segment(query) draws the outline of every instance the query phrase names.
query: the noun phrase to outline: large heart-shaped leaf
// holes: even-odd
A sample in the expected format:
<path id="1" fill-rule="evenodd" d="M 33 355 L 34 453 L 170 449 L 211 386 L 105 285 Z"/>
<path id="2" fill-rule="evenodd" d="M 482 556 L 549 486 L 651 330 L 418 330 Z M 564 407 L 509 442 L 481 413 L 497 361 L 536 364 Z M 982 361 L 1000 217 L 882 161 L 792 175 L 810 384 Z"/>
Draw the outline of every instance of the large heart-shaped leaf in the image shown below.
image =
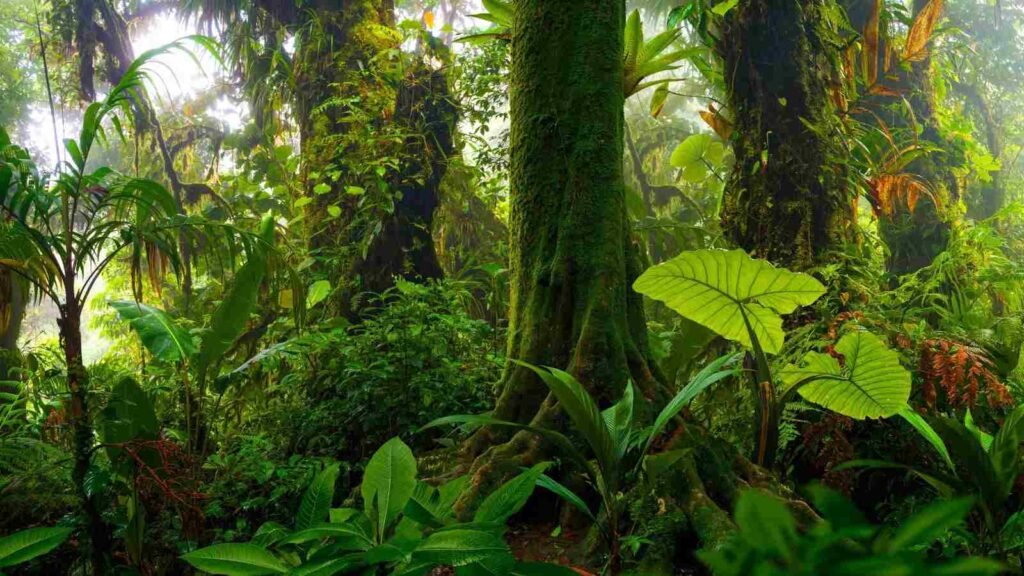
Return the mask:
<path id="1" fill-rule="evenodd" d="M 414 492 L 416 481 L 416 462 L 411 449 L 397 437 L 384 444 L 371 458 L 366 467 L 361 488 L 361 492 L 367 513 L 374 521 L 378 539 L 382 541 L 385 530 L 403 510 Z"/>
<path id="2" fill-rule="evenodd" d="M 776 267 L 765 260 L 753 259 L 741 250 L 700 250 L 682 253 L 675 258 L 648 269 L 634 283 L 635 291 L 662 302 L 685 317 L 710 329 L 722 336 L 747 346 L 752 346 L 751 329 L 765 353 L 778 353 L 784 342 L 781 314 L 792 313 L 797 307 L 814 303 L 825 291 L 824 286 L 811 276 Z"/>
<path id="3" fill-rule="evenodd" d="M 800 366 L 790 365 L 782 371 L 781 376 L 787 390 L 794 386 L 799 386 L 797 391 L 806 399 L 845 416 L 857 419 L 888 417 L 898 413 L 906 406 L 911 388 L 910 373 L 901 366 L 898 355 L 875 336 L 867 332 L 852 332 L 842 337 L 835 346 L 836 355 L 842 358 L 842 364 L 839 358 L 825 353 L 811 352 L 805 356 Z"/>
<path id="4" fill-rule="evenodd" d="M 133 301 L 108 301 L 109 305 L 116 310 L 120 318 L 126 321 L 139 336 L 142 343 L 154 357 L 164 361 L 175 362 L 192 356 L 197 350 L 191 336 L 183 329 L 163 310 Z"/>
<path id="5" fill-rule="evenodd" d="M 213 574 L 231 576 L 262 576 L 272 574 L 282 574 L 288 571 L 287 566 L 267 550 L 251 544 L 219 544 L 200 549 L 182 556 L 184 560 L 197 569 Z"/>
<path id="6" fill-rule="evenodd" d="M 57 547 L 67 539 L 72 532 L 72 528 L 33 528 L 13 533 L 0 539 L 0 568 L 17 565 L 47 553 Z"/>

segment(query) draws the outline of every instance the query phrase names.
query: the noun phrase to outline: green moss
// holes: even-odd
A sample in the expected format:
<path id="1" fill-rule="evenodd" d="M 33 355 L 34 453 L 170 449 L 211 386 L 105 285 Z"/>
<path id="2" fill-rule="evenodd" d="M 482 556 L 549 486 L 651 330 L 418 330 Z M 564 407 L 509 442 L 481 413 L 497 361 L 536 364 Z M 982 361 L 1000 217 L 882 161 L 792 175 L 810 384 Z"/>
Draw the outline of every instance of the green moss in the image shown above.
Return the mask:
<path id="1" fill-rule="evenodd" d="M 722 226 L 732 241 L 756 255 L 790 267 L 805 268 L 815 265 L 832 244 L 850 238 L 854 229 L 846 186 L 843 162 L 830 157 L 830 151 L 838 146 L 830 126 L 836 116 L 829 94 L 835 48 L 823 40 L 823 10 L 826 0 L 812 2 L 753 0 L 730 12 L 720 54 L 726 73 L 729 103 L 735 120 L 733 143 L 737 163 L 723 199 Z"/>

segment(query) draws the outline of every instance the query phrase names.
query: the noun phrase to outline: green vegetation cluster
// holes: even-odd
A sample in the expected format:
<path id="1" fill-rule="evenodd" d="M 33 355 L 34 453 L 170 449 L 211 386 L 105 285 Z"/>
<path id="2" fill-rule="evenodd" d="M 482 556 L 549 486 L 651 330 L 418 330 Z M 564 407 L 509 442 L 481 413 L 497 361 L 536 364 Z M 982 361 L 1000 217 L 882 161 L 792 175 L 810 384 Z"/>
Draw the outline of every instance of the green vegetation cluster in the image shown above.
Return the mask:
<path id="1" fill-rule="evenodd" d="M 11 575 L 515 575 L 999 575 L 1024 571 L 1024 170 L 1017 161 L 1024 148 L 1024 12 L 1014 3 L 961 0 L 402 0 L 245 1 L 12 0 L 0 10 L 0 570 Z M 197 33 L 136 55 L 135 43 L 172 22 Z M 211 83 L 171 90 L 184 66 L 213 68 Z"/>

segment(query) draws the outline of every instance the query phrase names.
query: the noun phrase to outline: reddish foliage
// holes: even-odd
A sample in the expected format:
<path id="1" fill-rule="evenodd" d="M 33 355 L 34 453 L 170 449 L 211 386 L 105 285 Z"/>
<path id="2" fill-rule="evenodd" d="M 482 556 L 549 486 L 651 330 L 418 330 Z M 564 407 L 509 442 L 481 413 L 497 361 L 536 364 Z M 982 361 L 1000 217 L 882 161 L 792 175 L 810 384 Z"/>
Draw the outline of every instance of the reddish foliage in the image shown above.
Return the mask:
<path id="1" fill-rule="evenodd" d="M 855 477 L 851 470 L 841 471 L 833 471 L 834 467 L 855 457 L 855 449 L 845 433 L 851 430 L 853 422 L 850 418 L 829 412 L 820 420 L 807 426 L 802 435 L 802 445 L 805 451 L 813 457 L 814 475 L 821 477 L 824 484 L 848 495 L 852 492 Z"/>
<path id="2" fill-rule="evenodd" d="M 923 393 L 926 404 L 934 409 L 939 401 L 939 390 L 943 391 L 943 400 L 949 407 L 956 408 L 963 407 L 972 408 L 976 406 L 980 396 L 984 395 L 989 407 L 998 408 L 1014 405 L 1013 399 L 1007 387 L 999 380 L 992 362 L 982 350 L 964 343 L 946 339 L 928 339 L 922 346 L 919 362 L 919 368 L 924 380 Z"/>
<path id="3" fill-rule="evenodd" d="M 136 469 L 134 482 L 140 498 L 146 509 L 152 512 L 158 512 L 168 505 L 173 506 L 180 515 L 184 536 L 195 539 L 201 533 L 204 518 L 199 504 L 205 496 L 197 490 L 197 483 L 192 473 L 194 469 L 191 457 L 183 451 L 180 445 L 170 440 L 162 438 L 157 440 L 136 440 L 118 445 L 133 462 Z"/>
<path id="4" fill-rule="evenodd" d="M 838 339 L 838 329 L 845 323 L 852 320 L 859 320 L 864 318 L 863 312 L 855 311 L 848 311 L 837 314 L 828 327 L 827 338 L 834 341 Z"/>

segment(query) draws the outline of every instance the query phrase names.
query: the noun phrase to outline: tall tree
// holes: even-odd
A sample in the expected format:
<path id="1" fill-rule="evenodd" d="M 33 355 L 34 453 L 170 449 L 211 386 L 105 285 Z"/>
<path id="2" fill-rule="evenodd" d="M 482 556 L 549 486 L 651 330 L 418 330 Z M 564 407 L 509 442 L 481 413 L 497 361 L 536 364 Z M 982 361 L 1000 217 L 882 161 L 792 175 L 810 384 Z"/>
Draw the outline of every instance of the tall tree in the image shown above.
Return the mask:
<path id="1" fill-rule="evenodd" d="M 623 52 L 624 0 L 579 0 L 571 3 L 525 0 L 515 3 L 510 75 L 511 293 L 508 358 L 566 369 L 575 375 L 603 405 L 617 398 L 630 378 L 649 399 L 658 399 L 660 387 L 649 358 L 642 298 L 630 288 L 641 267 L 637 245 L 630 239 L 623 181 Z M 476 458 L 477 488 L 483 494 L 502 474 L 541 456 L 541 446 L 535 437 L 522 432 L 504 443 L 498 430 L 487 429 L 472 437 L 465 449 Z M 495 416 L 505 420 L 551 425 L 558 409 L 544 384 L 529 370 L 510 363 L 502 378 Z M 472 495 L 462 501 L 471 507 Z"/>
<path id="2" fill-rule="evenodd" d="M 449 100 L 446 74 L 427 63 L 437 54 L 427 50 L 411 55 L 400 52 L 402 37 L 395 25 L 393 0 L 323 0 L 307 3 L 301 11 L 272 0 L 256 0 L 252 2 L 230 2 L 215 6 L 187 4 L 204 18 L 227 23 L 225 39 L 243 76 L 264 132 L 275 133 L 270 119 L 281 102 L 269 97 L 270 92 L 284 93 L 295 113 L 300 135 L 306 224 L 310 248 L 317 260 L 316 273 L 342 284 L 339 311 L 353 313 L 352 296 L 361 291 L 382 291 L 391 286 L 393 276 L 436 278 L 442 275 L 430 234 L 439 188 L 451 152 L 456 110 Z M 293 58 L 281 43 L 286 34 L 294 34 L 296 48 Z"/>
<path id="3" fill-rule="evenodd" d="M 826 11 L 828 0 L 753 0 L 741 3 L 727 13 L 716 48 L 722 62 L 729 106 L 734 122 L 733 148 L 736 159 L 734 170 L 726 189 L 722 214 L 723 230 L 732 241 L 755 255 L 789 267 L 805 268 L 820 262 L 823 254 L 837 242 L 853 237 L 851 205 L 840 159 L 835 158 L 834 126 L 836 115 L 830 89 L 835 76 L 836 55 L 827 35 L 829 22 Z"/>
<path id="4" fill-rule="evenodd" d="M 918 157 L 905 167 L 905 171 L 918 177 L 930 191 L 915 204 L 895 201 L 907 195 L 889 193 L 884 200 L 892 205 L 879 220 L 879 230 L 890 251 L 887 264 L 889 271 L 898 275 L 915 271 L 930 264 L 936 256 L 946 248 L 950 232 L 950 222 L 943 209 L 959 197 L 958 183 L 951 170 L 958 162 L 956 146 L 943 136 L 939 126 L 932 80 L 932 32 L 943 11 L 943 0 L 913 0 L 913 22 L 906 45 L 898 51 L 884 17 L 884 5 L 876 0 L 847 0 L 843 3 L 852 26 L 866 38 L 874 38 L 873 42 L 865 42 L 863 62 L 869 67 L 867 92 L 856 104 L 855 111 L 862 121 L 870 125 L 884 124 L 885 131 L 900 130 L 913 132 L 912 138 L 932 151 Z"/>

